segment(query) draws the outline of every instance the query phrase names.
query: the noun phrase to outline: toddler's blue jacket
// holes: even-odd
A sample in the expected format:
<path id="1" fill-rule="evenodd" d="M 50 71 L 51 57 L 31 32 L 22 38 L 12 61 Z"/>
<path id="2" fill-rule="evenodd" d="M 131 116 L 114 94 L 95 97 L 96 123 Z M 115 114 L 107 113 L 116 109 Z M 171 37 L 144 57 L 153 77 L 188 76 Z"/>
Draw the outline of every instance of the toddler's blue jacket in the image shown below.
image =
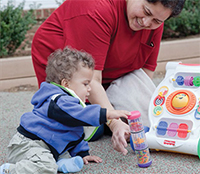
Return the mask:
<path id="1" fill-rule="evenodd" d="M 59 87 L 49 83 L 43 82 L 40 88 L 34 95 L 31 102 L 34 106 L 32 112 L 29 112 L 22 115 L 20 122 L 20 126 L 18 127 L 18 131 L 25 136 L 34 140 L 39 139 L 43 140 L 50 148 L 57 161 L 58 156 L 67 150 L 68 150 L 72 157 L 78 155 L 83 157 L 89 154 L 89 149 L 88 142 L 83 140 L 84 136 L 83 126 L 99 126 L 107 121 L 106 116 L 106 109 L 99 107 L 101 106 L 96 104 L 83 107 L 78 99 L 72 96 L 66 91 Z"/>

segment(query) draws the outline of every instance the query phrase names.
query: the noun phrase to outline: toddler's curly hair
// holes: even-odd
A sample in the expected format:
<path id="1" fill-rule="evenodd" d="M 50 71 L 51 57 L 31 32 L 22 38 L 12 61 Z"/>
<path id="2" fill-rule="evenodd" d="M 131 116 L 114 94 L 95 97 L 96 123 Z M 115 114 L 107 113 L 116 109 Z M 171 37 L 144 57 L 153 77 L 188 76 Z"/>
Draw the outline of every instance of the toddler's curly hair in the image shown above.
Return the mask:
<path id="1" fill-rule="evenodd" d="M 93 69 L 94 69 L 94 60 L 91 55 L 84 51 L 79 51 L 75 49 L 69 48 L 71 47 L 66 46 L 63 50 L 59 49 L 52 53 L 48 58 L 48 63 L 46 67 L 46 82 L 51 83 L 49 82 L 54 82 L 58 84 L 61 84 L 61 81 L 64 79 L 70 80 L 72 77 L 73 73 L 77 71 L 81 66 L 83 67 L 87 67 Z"/>

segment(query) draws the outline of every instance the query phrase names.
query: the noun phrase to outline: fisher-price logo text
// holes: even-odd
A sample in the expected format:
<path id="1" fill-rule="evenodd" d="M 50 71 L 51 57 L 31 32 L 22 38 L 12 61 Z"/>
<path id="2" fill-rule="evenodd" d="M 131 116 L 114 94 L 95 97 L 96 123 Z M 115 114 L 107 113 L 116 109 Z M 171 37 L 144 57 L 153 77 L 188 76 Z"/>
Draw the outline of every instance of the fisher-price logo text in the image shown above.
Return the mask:
<path id="1" fill-rule="evenodd" d="M 175 141 L 164 140 L 164 144 L 167 145 L 175 146 Z"/>

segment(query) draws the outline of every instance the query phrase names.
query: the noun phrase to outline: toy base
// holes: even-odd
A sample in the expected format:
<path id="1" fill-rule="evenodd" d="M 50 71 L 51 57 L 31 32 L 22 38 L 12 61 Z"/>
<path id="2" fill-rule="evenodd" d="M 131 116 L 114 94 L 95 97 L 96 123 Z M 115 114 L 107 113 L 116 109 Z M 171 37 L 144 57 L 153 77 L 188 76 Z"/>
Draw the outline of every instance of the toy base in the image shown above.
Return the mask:
<path id="1" fill-rule="evenodd" d="M 142 164 L 138 164 L 139 167 L 144 168 L 149 167 L 152 163 L 152 161 L 147 162 L 149 163 Z"/>
<path id="2" fill-rule="evenodd" d="M 163 140 L 163 138 L 157 137 L 154 133 L 153 129 L 151 130 L 146 135 L 147 140 L 148 144 L 148 147 L 151 149 L 155 149 L 159 151 L 168 151 L 177 153 L 181 153 L 195 155 L 200 155 L 200 151 L 199 146 L 200 139 L 190 138 L 190 141 L 178 141 L 175 139 L 169 139 Z"/>

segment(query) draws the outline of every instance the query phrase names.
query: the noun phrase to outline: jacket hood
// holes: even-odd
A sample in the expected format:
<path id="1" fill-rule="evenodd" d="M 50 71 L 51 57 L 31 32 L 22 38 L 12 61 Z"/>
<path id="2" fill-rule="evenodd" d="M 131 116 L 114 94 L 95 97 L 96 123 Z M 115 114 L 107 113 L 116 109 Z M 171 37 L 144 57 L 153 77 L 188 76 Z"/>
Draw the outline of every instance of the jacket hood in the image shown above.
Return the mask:
<path id="1" fill-rule="evenodd" d="M 35 93 L 33 97 L 32 96 L 31 104 L 35 106 L 33 107 L 39 108 L 49 97 L 54 95 L 55 94 L 60 94 L 65 92 L 59 87 L 52 84 L 46 82 L 42 82 L 39 90 Z"/>

